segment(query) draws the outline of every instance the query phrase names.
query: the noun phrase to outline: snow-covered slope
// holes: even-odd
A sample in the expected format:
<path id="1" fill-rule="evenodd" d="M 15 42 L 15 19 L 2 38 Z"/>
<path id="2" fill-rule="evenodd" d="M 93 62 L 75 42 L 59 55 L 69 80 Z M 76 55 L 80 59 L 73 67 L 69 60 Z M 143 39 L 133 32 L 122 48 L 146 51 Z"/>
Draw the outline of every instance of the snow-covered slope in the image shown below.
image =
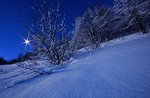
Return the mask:
<path id="1" fill-rule="evenodd" d="M 113 46 L 99 49 L 93 52 L 87 52 L 82 50 L 83 55 L 79 53 L 75 56 L 76 61 L 73 61 L 68 67 L 61 70 L 57 70 L 50 75 L 45 75 L 34 78 L 29 81 L 24 82 L 14 86 L 10 88 L 2 88 L 0 91 L 0 98 L 57 98 L 150 98 L 150 35 L 139 37 L 136 35 L 132 37 L 128 37 L 126 41 L 122 41 L 121 44 L 114 44 Z M 0 69 L 9 70 L 0 74 L 0 80 L 8 71 L 13 73 L 14 69 L 17 69 L 15 65 L 9 66 L 9 65 L 4 68 L 4 66 L 0 66 Z M 0 82 L 0 87 L 6 84 L 1 82 Z"/>

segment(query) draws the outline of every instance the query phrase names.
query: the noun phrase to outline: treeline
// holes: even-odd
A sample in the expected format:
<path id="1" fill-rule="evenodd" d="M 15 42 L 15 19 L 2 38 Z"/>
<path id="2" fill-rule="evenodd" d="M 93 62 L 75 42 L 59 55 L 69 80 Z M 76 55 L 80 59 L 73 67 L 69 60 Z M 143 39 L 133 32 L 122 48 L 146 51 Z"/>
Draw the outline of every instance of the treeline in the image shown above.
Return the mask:
<path id="1" fill-rule="evenodd" d="M 30 58 L 39 59 L 43 59 L 48 61 L 54 65 L 60 65 L 62 64 L 71 58 L 77 50 L 84 47 L 88 47 L 94 49 L 100 47 L 101 43 L 104 42 L 120 37 L 122 37 L 136 32 L 147 33 L 149 29 L 150 25 L 150 1 L 148 0 L 114 0 L 114 6 L 110 8 L 99 5 L 95 7 L 91 8 L 88 8 L 83 15 L 77 18 L 76 17 L 75 26 L 73 32 L 67 32 L 66 28 L 67 28 L 66 20 L 64 16 L 60 10 L 60 6 L 59 2 L 57 8 L 49 8 L 48 3 L 44 0 L 45 1 L 35 2 L 33 3 L 31 15 L 32 25 L 25 25 L 25 29 L 28 34 L 28 35 L 32 40 L 32 48 L 35 55 Z"/>
<path id="2" fill-rule="evenodd" d="M 24 21 L 23 24 L 28 35 L 32 40 L 31 45 L 33 50 L 32 52 L 22 56 L 19 56 L 18 58 L 8 62 L 1 58 L 0 61 L 1 64 L 10 64 L 28 60 L 31 59 L 36 61 L 38 59 L 46 60 L 50 63 L 54 65 L 62 65 L 74 55 L 78 49 L 80 49 L 86 47 L 93 49 L 100 47 L 102 42 L 105 42 L 116 38 L 121 37 L 137 32 L 146 33 L 149 31 L 150 23 L 150 1 L 148 0 L 114 0 L 114 4 L 113 7 L 109 8 L 102 5 L 100 5 L 90 8 L 87 9 L 83 15 L 75 19 L 75 24 L 74 28 L 71 33 L 66 30 L 67 26 L 66 20 L 63 13 L 61 11 L 60 4 L 55 8 L 49 7 L 47 0 L 42 0 L 36 1 L 38 0 L 33 0 L 32 2 L 32 6 L 31 8 L 32 10 L 30 14 L 32 23 L 32 25 L 27 25 Z"/>
<path id="3" fill-rule="evenodd" d="M 4 58 L 0 57 L 0 65 L 13 64 L 20 62 L 26 61 L 31 59 L 29 58 L 34 54 L 31 52 L 29 53 L 27 53 L 23 55 L 21 53 L 17 58 L 10 60 L 5 60 Z"/>
<path id="4" fill-rule="evenodd" d="M 6 60 L 1 57 L 0 58 L 0 65 L 8 64 L 8 62 Z"/>
<path id="5" fill-rule="evenodd" d="M 75 36 L 77 40 L 78 47 L 85 47 L 89 46 L 93 48 L 96 48 L 100 46 L 101 42 L 109 41 L 110 40 L 120 37 L 137 32 L 146 33 L 148 32 L 150 25 L 150 1 L 148 0 L 114 0 L 114 6 L 111 8 L 107 8 L 103 6 L 102 5 L 91 8 L 88 8 L 84 14 L 76 19 L 75 28 Z"/>

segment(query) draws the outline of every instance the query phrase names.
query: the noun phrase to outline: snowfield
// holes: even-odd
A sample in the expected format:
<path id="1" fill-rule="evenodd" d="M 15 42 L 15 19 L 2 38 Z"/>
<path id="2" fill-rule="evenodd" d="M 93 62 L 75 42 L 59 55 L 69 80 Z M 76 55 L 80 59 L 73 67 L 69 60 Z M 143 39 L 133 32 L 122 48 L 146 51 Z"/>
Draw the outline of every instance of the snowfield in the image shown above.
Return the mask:
<path id="1" fill-rule="evenodd" d="M 137 34 L 133 34 L 122 39 L 118 39 L 114 40 L 109 43 L 103 43 L 103 48 L 98 49 L 94 52 L 90 51 L 87 51 L 83 49 L 77 53 L 70 64 L 66 68 L 60 69 L 56 69 L 52 74 L 48 75 L 41 75 L 37 73 L 27 69 L 21 68 L 16 65 L 6 65 L 0 66 L 0 98 L 150 98 L 150 34 L 145 35 Z"/>

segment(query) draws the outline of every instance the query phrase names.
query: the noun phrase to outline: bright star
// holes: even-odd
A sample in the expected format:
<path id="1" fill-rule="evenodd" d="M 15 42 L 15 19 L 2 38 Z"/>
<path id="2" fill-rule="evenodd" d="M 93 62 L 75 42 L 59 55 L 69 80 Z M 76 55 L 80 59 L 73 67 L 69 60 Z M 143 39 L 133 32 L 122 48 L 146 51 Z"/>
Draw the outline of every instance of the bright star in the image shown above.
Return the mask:
<path id="1" fill-rule="evenodd" d="M 24 39 L 24 43 L 26 46 L 30 45 L 30 41 L 31 42 L 28 38 L 26 39 Z"/>

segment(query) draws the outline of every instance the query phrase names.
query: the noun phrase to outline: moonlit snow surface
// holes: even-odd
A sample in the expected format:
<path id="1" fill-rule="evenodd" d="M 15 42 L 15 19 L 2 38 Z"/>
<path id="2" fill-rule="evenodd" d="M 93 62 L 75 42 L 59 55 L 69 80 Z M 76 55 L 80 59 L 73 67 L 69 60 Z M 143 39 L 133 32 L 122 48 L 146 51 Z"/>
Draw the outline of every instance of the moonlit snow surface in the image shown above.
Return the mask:
<path id="1" fill-rule="evenodd" d="M 15 73 L 21 74 L 22 69 L 18 69 L 17 65 L 10 65 L 0 66 L 0 98 L 150 98 L 150 36 L 143 36 L 139 38 L 137 35 L 130 37 L 126 39 L 128 40 L 121 43 L 118 43 L 109 47 L 102 48 L 98 49 L 94 52 L 90 52 L 82 51 L 81 50 L 81 54 L 77 54 L 67 68 L 60 70 L 56 71 L 49 75 L 43 75 L 13 86 L 9 88 L 4 88 L 5 84 L 10 82 L 8 81 L 12 81 L 19 78 L 15 78 Z M 3 78 L 7 82 L 2 82 Z"/>

